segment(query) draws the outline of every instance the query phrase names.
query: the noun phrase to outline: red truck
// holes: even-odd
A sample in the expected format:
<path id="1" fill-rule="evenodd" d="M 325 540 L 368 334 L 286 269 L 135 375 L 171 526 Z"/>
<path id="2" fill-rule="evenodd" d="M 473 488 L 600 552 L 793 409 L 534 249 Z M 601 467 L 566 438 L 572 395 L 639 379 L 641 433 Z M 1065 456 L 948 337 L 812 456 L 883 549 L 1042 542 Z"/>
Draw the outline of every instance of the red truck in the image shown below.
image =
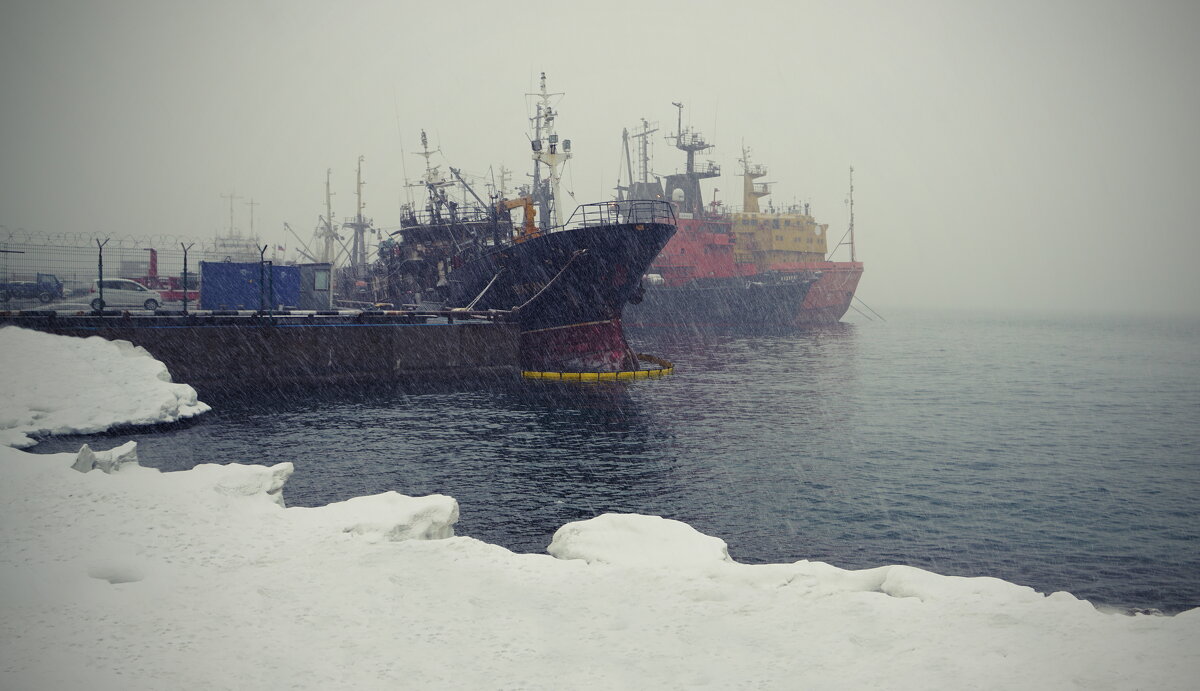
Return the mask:
<path id="1" fill-rule="evenodd" d="M 147 275 L 133 278 L 144 286 L 160 293 L 165 302 L 180 302 L 184 299 L 183 281 L 182 277 L 174 276 L 159 276 L 157 268 L 157 250 L 149 249 L 150 257 Z M 186 296 L 189 302 L 198 302 L 200 293 L 200 282 L 198 273 L 188 272 L 188 276 Z"/>

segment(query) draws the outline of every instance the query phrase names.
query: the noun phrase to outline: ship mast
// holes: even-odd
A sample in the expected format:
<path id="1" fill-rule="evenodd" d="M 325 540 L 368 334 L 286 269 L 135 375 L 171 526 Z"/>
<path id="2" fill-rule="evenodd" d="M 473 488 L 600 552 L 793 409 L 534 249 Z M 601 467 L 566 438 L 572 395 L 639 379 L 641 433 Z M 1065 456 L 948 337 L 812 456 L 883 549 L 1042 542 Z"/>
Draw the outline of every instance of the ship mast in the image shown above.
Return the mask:
<path id="1" fill-rule="evenodd" d="M 854 171 L 852 165 L 849 170 L 849 226 L 850 248 L 850 258 L 851 262 L 856 262 L 855 251 L 854 228 L 853 173 Z"/>
<path id="2" fill-rule="evenodd" d="M 366 243 L 365 232 L 371 221 L 364 218 L 363 211 L 365 207 L 362 198 L 362 188 L 365 183 L 362 178 L 362 164 L 365 156 L 359 155 L 358 160 L 356 179 L 356 202 L 357 212 L 354 220 L 343 225 L 350 227 L 354 232 L 351 255 L 351 265 L 363 265 L 367 264 L 366 255 Z"/>
<path id="3" fill-rule="evenodd" d="M 628 173 L 628 185 L 622 186 L 619 174 L 617 191 L 620 199 L 635 199 L 661 197 L 661 189 L 656 193 L 651 191 L 651 187 L 659 185 L 657 181 L 652 186 L 650 181 L 651 173 L 650 169 L 651 159 L 650 147 L 651 143 L 650 134 L 658 131 L 657 122 L 653 125 L 642 117 L 640 131 L 630 135 L 628 128 L 623 128 L 622 137 L 625 169 Z M 633 161 L 629 141 L 632 137 L 638 139 L 638 174 L 635 178 Z"/>
<path id="4" fill-rule="evenodd" d="M 542 231 L 548 231 L 550 218 L 543 202 L 543 191 L 540 173 L 540 166 L 535 158 L 532 176 L 533 180 L 531 195 L 535 205 L 541 205 L 543 209 L 542 218 L 538 223 Z M 537 103 L 535 117 L 533 118 L 535 134 L 531 146 L 534 152 L 539 151 L 542 145 L 541 139 L 542 105 Z"/>
<path id="5" fill-rule="evenodd" d="M 229 200 L 230 210 L 229 237 L 236 237 L 234 221 L 234 201 L 243 197 L 232 192 L 228 194 L 222 193 L 220 196 Z"/>
<path id="6" fill-rule="evenodd" d="M 633 170 L 632 161 L 629 144 L 629 133 L 628 128 L 623 128 L 622 135 L 622 143 L 625 159 L 626 169 L 629 175 L 629 186 L 624 188 L 621 184 L 621 176 L 619 171 L 617 185 L 618 199 L 625 199 L 632 189 L 633 185 Z"/>
<path id="7" fill-rule="evenodd" d="M 331 190 L 331 169 L 327 169 L 326 190 L 326 212 L 323 236 L 322 263 L 332 263 L 334 258 L 334 242 L 338 237 L 332 226 L 332 208 L 331 199 L 333 194 Z"/>
<path id="8" fill-rule="evenodd" d="M 649 124 L 643 117 L 642 122 L 642 130 L 633 136 L 642 140 L 639 143 L 639 166 L 640 178 L 639 182 L 644 183 L 649 183 L 650 168 L 650 139 L 648 135 L 658 131 L 657 127 L 651 129 Z M 632 177 L 632 169 L 630 173 Z"/>
<path id="9" fill-rule="evenodd" d="M 751 163 L 751 149 L 743 144 L 742 151 L 742 156 L 739 160 L 743 167 L 744 188 L 743 211 L 755 213 L 761 211 L 758 202 L 759 198 L 770 194 L 769 183 L 754 183 L 755 179 L 765 176 L 767 171 L 763 165 Z"/>
<path id="10" fill-rule="evenodd" d="M 249 226 L 249 238 L 256 238 L 254 231 L 254 207 L 260 205 L 260 203 L 255 202 L 253 198 L 245 204 L 250 207 Z"/>
<path id="11" fill-rule="evenodd" d="M 534 185 L 535 195 L 540 193 L 540 166 L 545 165 L 548 171 L 549 199 L 543 199 L 542 231 L 547 231 L 554 225 L 562 223 L 559 200 L 559 190 L 562 168 L 572 155 L 570 140 L 563 140 L 559 149 L 559 137 L 555 129 L 555 120 L 557 113 L 550 104 L 550 97 L 564 95 L 560 93 L 548 93 L 546 86 L 546 75 L 542 71 L 540 79 L 540 93 L 527 95 L 538 96 L 540 100 L 535 118 L 535 138 L 531 141 L 532 157 L 535 162 L 534 175 Z"/>
<path id="12" fill-rule="evenodd" d="M 511 179 L 511 171 L 502 165 L 500 165 L 499 180 L 497 184 L 496 195 L 501 199 L 507 198 L 507 189 L 508 183 Z"/>
<path id="13" fill-rule="evenodd" d="M 335 241 L 340 239 L 333 227 L 332 202 L 333 193 L 331 189 L 331 181 L 332 169 L 327 169 L 325 188 L 325 204 L 326 210 L 323 216 L 319 215 L 319 222 L 313 232 L 312 241 L 316 247 L 319 242 L 320 251 L 314 256 L 310 253 L 301 252 L 312 261 L 318 263 L 334 263 L 335 257 Z"/>
<path id="14" fill-rule="evenodd" d="M 679 102 L 672 102 L 678 110 L 677 130 L 675 134 L 666 136 L 666 140 L 673 140 L 676 148 L 686 153 L 686 168 L 683 174 L 666 175 L 668 199 L 673 202 L 680 202 L 680 212 L 702 216 L 704 212 L 704 204 L 699 180 L 720 176 L 720 166 L 713 161 L 708 160 L 702 170 L 697 170 L 695 153 L 713 148 L 713 144 L 708 143 L 700 132 L 682 126 L 682 116 L 683 104 Z M 682 194 L 682 199 L 676 199 L 676 191 Z"/>
<path id="15" fill-rule="evenodd" d="M 425 158 L 425 172 L 419 183 L 408 184 L 408 186 L 421 186 L 427 190 L 429 198 L 428 211 L 435 222 L 440 222 L 440 207 L 445 195 L 439 191 L 443 188 L 452 186 L 453 182 L 446 180 L 440 172 L 440 166 L 432 164 L 431 160 L 434 154 L 440 153 L 440 148 L 432 150 L 428 149 L 428 139 L 426 131 L 422 129 L 421 134 L 422 151 L 413 154 Z"/>

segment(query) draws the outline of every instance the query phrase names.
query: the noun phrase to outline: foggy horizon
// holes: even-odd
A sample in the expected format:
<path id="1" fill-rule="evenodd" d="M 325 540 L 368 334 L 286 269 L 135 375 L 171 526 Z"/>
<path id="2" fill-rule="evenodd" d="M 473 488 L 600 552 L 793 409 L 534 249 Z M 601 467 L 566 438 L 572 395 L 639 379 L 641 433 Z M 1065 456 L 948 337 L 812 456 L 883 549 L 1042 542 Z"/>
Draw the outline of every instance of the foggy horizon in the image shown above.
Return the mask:
<path id="1" fill-rule="evenodd" d="M 849 169 L 854 166 L 856 257 L 866 265 L 858 295 L 874 308 L 905 307 L 1135 313 L 1200 313 L 1197 170 L 1200 153 L 1200 88 L 1190 73 L 1200 55 L 1192 36 L 1200 25 L 1200 7 L 1190 3 L 1060 2 L 1045 4 L 763 2 L 756 13 L 734 5 L 612 2 L 599 9 L 544 10 L 544 4 L 466 2 L 449 9 L 369 1 L 337 6 L 314 2 L 204 3 L 114 1 L 8 3 L 0 16 L 0 122 L 0 230 L 204 239 L 229 232 L 229 194 L 235 194 L 234 230 L 248 235 L 252 200 L 255 232 L 266 244 L 298 247 L 285 222 L 307 242 L 325 210 L 325 171 L 331 168 L 335 220 L 355 215 L 355 166 L 363 156 L 365 215 L 386 231 L 398 228 L 400 208 L 423 170 L 419 138 L 425 129 L 444 173 L 451 165 L 478 179 L 512 169 L 510 190 L 528 181 L 530 120 L 540 72 L 557 98 L 559 134 L 574 144 L 563 187 L 574 194 L 563 207 L 611 199 L 622 165 L 621 131 L 652 122 L 655 174 L 682 170 L 685 156 L 669 143 L 681 101 L 683 121 L 716 146 L 696 158 L 720 163 L 723 176 L 703 182 L 704 200 L 741 206 L 741 146 L 769 170 L 775 208 L 804 202 L 836 241 L 848 226 Z"/>

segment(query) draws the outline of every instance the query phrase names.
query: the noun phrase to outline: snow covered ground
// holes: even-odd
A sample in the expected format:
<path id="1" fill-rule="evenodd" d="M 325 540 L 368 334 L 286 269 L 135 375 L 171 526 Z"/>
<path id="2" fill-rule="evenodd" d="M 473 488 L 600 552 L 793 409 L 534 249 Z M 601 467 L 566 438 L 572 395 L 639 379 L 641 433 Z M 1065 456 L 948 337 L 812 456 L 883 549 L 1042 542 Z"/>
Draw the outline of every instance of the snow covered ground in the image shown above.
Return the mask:
<path id="1" fill-rule="evenodd" d="M 176 421 L 206 412 L 209 406 L 197 400 L 196 390 L 186 384 L 172 383 L 166 366 L 148 355 L 145 350 L 124 341 L 110 341 L 97 337 L 83 339 L 62 337 L 10 326 L 0 328 L 0 425 L 0 445 L 22 448 L 35 444 L 31 436 L 50 434 L 95 433 L 120 425 L 141 425 Z"/>
<path id="2" fill-rule="evenodd" d="M 0 328 L 0 435 L 0 644 L 0 689 L 320 688 L 591 689 L 718 688 L 1192 689 L 1200 675 L 1200 609 L 1169 617 L 1107 613 L 1066 593 L 1044 594 L 996 579 L 948 577 L 901 565 L 851 572 L 818 562 L 749 566 L 729 560 L 723 541 L 660 517 L 610 514 L 562 526 L 544 555 L 519 554 L 452 532 L 459 508 L 450 496 L 408 497 L 391 492 L 317 508 L 284 508 L 290 465 L 201 465 L 188 472 L 164 473 L 137 465 L 135 444 L 77 454 L 36 455 L 18 450 L 37 431 L 93 430 L 104 425 L 166 421 L 208 409 L 184 388 L 163 381 L 161 365 L 132 348 Z M 12 358 L 11 346 L 29 342 L 45 355 L 42 361 L 89 361 L 39 390 L 70 395 L 33 396 L 38 370 Z"/>

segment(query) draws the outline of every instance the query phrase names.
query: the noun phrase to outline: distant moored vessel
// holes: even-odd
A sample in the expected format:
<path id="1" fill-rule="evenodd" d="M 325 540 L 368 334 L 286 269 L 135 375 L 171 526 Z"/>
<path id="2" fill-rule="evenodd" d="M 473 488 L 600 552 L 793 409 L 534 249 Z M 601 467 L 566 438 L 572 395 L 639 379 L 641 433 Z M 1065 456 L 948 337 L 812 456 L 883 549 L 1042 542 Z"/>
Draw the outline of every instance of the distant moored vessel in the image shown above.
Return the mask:
<path id="1" fill-rule="evenodd" d="M 669 138 L 688 157 L 684 172 L 650 179 L 647 137 L 653 131 L 644 120 L 641 133 L 625 134 L 626 161 L 630 172 L 628 184 L 619 188 L 622 199 L 668 199 L 677 208 L 678 231 L 652 265 L 646 277 L 641 302 L 629 310 L 627 323 L 641 325 L 794 326 L 838 322 L 849 308 L 864 267 L 854 256 L 852 178 L 851 183 L 850 262 L 828 261 L 827 224 L 818 224 L 805 205 L 781 211 L 760 209 L 759 198 L 770 194 L 769 183 L 755 182 L 767 173 L 763 166 L 752 163 L 749 148 L 742 149 L 743 205 L 730 211 L 717 202 L 703 203 L 700 180 L 720 176 L 720 167 L 713 161 L 697 165 L 695 154 L 712 147 L 697 130 L 683 127 L 681 113 L 677 133 Z M 634 179 L 629 139 L 639 139 L 640 179 Z"/>

